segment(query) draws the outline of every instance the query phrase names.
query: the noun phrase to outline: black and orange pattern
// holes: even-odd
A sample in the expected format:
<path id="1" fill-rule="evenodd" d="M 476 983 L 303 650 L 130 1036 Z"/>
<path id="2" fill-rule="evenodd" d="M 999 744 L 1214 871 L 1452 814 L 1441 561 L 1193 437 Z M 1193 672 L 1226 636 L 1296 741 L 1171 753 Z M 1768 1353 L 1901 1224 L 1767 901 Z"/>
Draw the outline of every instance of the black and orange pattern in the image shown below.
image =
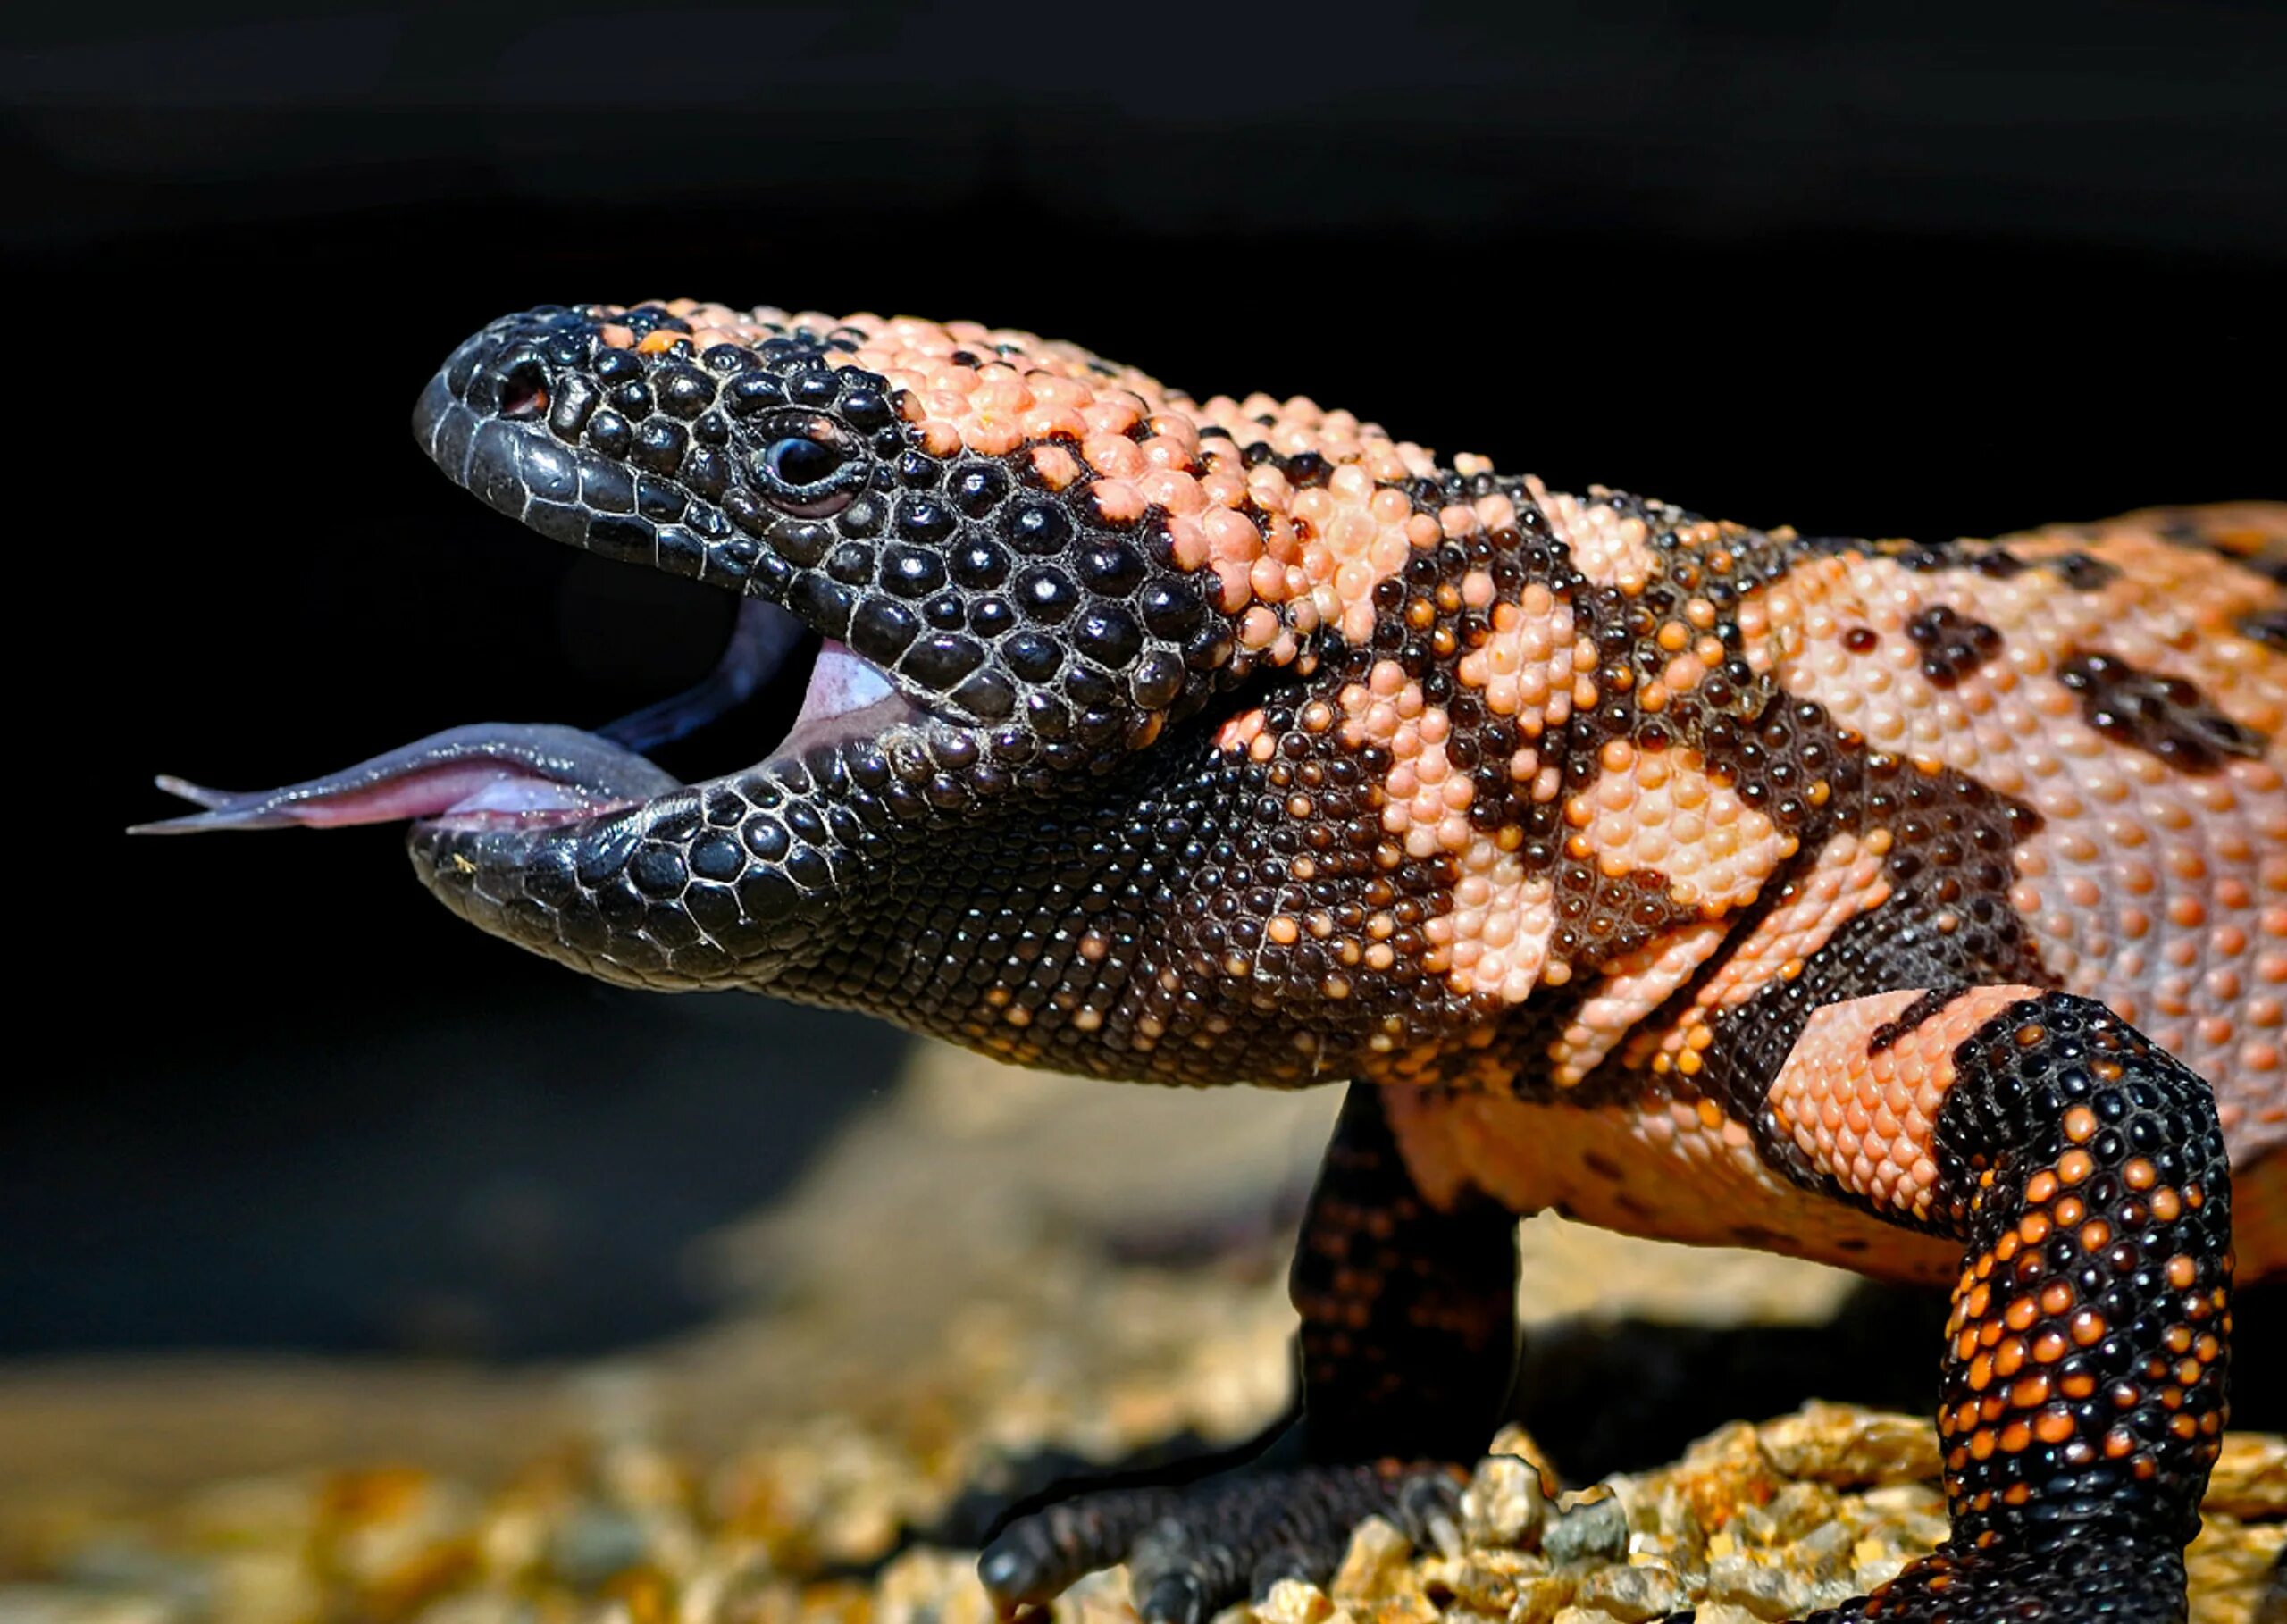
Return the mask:
<path id="1" fill-rule="evenodd" d="M 1555 1207 L 1642 1235 L 1765 1246 L 1959 1288 L 1944 1380 L 1955 1544 L 1860 1608 L 1865 1618 L 2075 1617 L 2115 1593 L 2163 1617 L 2223 1411 L 2232 1246 L 2243 1278 L 2287 1268 L 2287 507 L 2166 509 L 1983 542 L 1850 541 L 1720 522 L 1611 490 L 1563 494 L 1300 399 L 1193 398 L 1077 347 L 1003 329 L 679 303 L 543 308 L 499 321 L 456 351 L 419 408 L 423 442 L 453 478 L 549 536 L 766 599 L 881 677 L 890 719 L 602 816 L 415 825 L 415 866 L 456 912 L 585 972 L 641 986 L 750 988 L 870 1011 L 1020 1063 L 1182 1084 L 1359 1083 L 1297 1263 L 1311 1455 L 1286 1491 L 1318 1509 L 1297 1535 L 1260 1476 L 1055 1511 L 1009 1595 L 1052 1590 L 1073 1563 L 1148 1552 L 1158 1616 L 1177 1616 L 1278 1566 L 1278 1539 L 1319 1563 L 1358 1507 L 1440 1474 L 1372 1463 L 1405 1453 L 1392 1419 L 1412 1378 L 1426 1452 L 1456 1455 L 1501 1336 L 1504 1215 Z"/>
<path id="2" fill-rule="evenodd" d="M 2199 1528 L 2199 1505 L 2225 1422 L 2232 1276 L 2229 1167 L 2208 1085 L 2099 1005 L 2065 993 L 2023 998 L 1990 1015 L 1940 1062 L 1932 1218 L 1967 1246 L 1949 1320 L 1938 1417 L 1954 1535 L 1945 1549 L 1869 1599 L 1860 1617 L 1904 1619 L 2092 1615 L 2102 1599 L 2139 1617 L 2182 1617 L 2181 1549 Z M 2047 1611 L 2007 1613 L 2036 1600 Z"/>

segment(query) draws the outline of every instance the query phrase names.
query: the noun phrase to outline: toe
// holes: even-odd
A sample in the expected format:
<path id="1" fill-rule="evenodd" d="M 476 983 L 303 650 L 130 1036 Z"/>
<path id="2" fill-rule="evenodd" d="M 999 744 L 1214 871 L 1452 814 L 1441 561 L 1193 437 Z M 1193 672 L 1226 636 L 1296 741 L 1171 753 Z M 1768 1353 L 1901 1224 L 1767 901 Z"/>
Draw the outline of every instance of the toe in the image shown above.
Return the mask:
<path id="1" fill-rule="evenodd" d="M 1269 1471 L 1241 1470 L 1180 1488 L 1120 1489 L 1085 1494 L 1018 1519 L 987 1546 L 979 1560 L 979 1578 L 1003 1611 L 1048 1602 L 1087 1571 L 1127 1561 L 1139 1612 L 1147 1624 L 1195 1624 L 1227 1607 L 1262 1595 L 1281 1577 L 1327 1582 L 1339 1564 L 1353 1529 L 1370 1516 L 1385 1516 L 1421 1544 L 1431 1544 L 1457 1507 L 1461 1479 L 1453 1468 L 1385 1462 Z"/>
<path id="2" fill-rule="evenodd" d="M 976 1570 L 986 1590 L 1004 1611 L 1018 1605 L 1046 1603 L 1085 1573 L 1123 1561 L 1140 1536 L 1156 1521 L 1179 1509 L 1179 1496 L 1170 1489 L 1105 1490 L 1049 1507 L 1013 1523 L 984 1549 Z"/>

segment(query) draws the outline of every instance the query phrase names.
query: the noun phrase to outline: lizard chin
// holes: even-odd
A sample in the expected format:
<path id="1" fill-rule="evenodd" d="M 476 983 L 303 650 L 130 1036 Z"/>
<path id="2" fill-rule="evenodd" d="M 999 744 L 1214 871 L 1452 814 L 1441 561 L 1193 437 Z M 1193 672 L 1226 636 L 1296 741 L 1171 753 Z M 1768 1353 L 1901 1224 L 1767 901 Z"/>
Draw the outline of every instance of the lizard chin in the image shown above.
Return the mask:
<path id="1" fill-rule="evenodd" d="M 875 841 L 881 817 L 921 818 L 929 803 L 892 779 L 891 759 L 915 761 L 963 741 L 861 656 L 777 620 L 784 611 L 746 609 L 722 665 L 696 688 L 592 732 L 551 724 L 480 724 L 448 730 L 332 774 L 275 790 L 235 795 L 162 777 L 161 785 L 202 808 L 137 832 L 174 833 L 407 822 L 407 852 L 422 882 L 448 908 L 485 931 L 607 982 L 665 991 L 767 984 L 831 941 L 824 923 L 852 904 L 852 845 Z M 791 701 L 798 685 L 801 699 L 791 727 L 758 764 L 685 785 L 642 753 L 752 702 Z"/>
<path id="2" fill-rule="evenodd" d="M 632 810 L 686 788 L 643 753 L 696 732 L 742 705 L 800 684 L 800 706 L 789 730 L 754 769 L 873 739 L 926 716 L 877 666 L 836 640 L 812 638 L 794 615 L 751 598 L 743 601 L 729 645 L 712 673 L 690 690 L 591 732 L 555 724 L 482 724 L 448 729 L 331 774 L 271 790 L 240 792 L 216 791 L 168 774 L 158 786 L 203 809 L 138 827 L 133 833 L 173 833 L 403 822 L 440 830 L 546 829 Z"/>

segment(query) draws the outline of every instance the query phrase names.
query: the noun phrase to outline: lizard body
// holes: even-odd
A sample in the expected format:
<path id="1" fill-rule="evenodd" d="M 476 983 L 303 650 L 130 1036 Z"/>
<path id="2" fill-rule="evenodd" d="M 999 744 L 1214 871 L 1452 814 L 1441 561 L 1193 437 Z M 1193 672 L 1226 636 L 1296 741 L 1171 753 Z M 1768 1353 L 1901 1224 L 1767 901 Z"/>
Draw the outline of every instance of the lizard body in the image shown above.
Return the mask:
<path id="1" fill-rule="evenodd" d="M 1081 1501 L 1018 1525 L 985 1561 L 1003 1596 L 1045 1595 L 1085 1565 L 1131 1556 L 1147 1613 L 1180 1618 L 1287 1562 L 1304 1570 L 1406 1476 L 1359 1462 L 1472 1453 L 1512 1357 L 1513 1215 L 1555 1207 L 1634 1234 L 1772 1249 L 1956 1288 L 1942 1416 L 1956 1539 L 1863 1616 L 1983 1618 L 2016 1606 L 2088 1607 L 2111 1586 L 2181 1617 L 2181 1550 L 2223 1423 L 2229 1283 L 2287 1267 L 2287 506 L 2165 509 L 1974 543 L 1856 542 L 1747 528 L 1601 488 L 1576 496 L 1427 450 L 1306 400 L 1193 398 L 1072 346 L 973 326 L 679 304 L 540 309 L 494 323 L 455 352 L 415 414 L 431 455 L 489 503 L 557 539 L 717 583 L 769 606 L 777 649 L 808 634 L 809 697 L 787 745 L 742 773 L 661 790 L 648 764 L 569 730 L 498 730 L 262 798 L 200 793 L 203 826 L 415 814 L 415 867 L 457 913 L 591 975 L 660 989 L 741 987 L 863 1009 L 1020 1063 L 1177 1084 L 1354 1085 L 1295 1270 L 1313 1469 L 1345 1471 L 1306 1538 L 1229 1536 L 1210 1562 L 1177 1502 Z M 2057 1543 L 2140 1553 L 2056 1587 Z M 1260 1485 L 1202 1504 L 1261 1511 Z"/>

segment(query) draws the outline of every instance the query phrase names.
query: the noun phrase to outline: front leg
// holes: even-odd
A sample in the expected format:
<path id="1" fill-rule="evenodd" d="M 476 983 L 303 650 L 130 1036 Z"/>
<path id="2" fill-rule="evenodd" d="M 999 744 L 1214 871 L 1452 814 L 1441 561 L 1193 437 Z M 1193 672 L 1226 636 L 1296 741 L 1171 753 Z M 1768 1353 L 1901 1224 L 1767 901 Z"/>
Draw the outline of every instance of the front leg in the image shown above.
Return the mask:
<path id="1" fill-rule="evenodd" d="M 1418 1191 L 1393 1139 L 1378 1087 L 1352 1084 L 1303 1221 L 1289 1286 L 1298 1312 L 1302 1411 L 1294 1425 L 1252 1462 L 1186 1483 L 1154 1482 L 1085 1491 L 1012 1522 L 981 1554 L 979 1574 L 1002 1607 L 1049 1600 L 1085 1572 L 1127 1561 L 1142 1617 L 1189 1624 L 1285 1577 L 1328 1579 L 1357 1523 L 1378 1513 L 1419 1531 L 1428 1516 L 1452 1509 L 1466 1472 L 1500 1419 L 1516 1364 L 1516 1218 L 1473 1192 L 1440 1210 Z"/>
<path id="2" fill-rule="evenodd" d="M 2199 1528 L 2199 1507 L 2225 1422 L 2231 1262 L 2230 1182 L 2209 1085 L 2090 999 L 2025 987 L 1982 987 L 1948 996 L 1892 994 L 1827 1006 L 1814 1016 L 1768 1093 L 1768 1123 L 1844 1195 L 1905 1223 L 1956 1236 L 1966 1249 L 1947 1332 L 1939 1420 L 1952 1528 L 1948 1543 L 1884 1587 L 1817 1620 L 2183 1620 L 2186 1603 L 2182 1549 Z"/>

